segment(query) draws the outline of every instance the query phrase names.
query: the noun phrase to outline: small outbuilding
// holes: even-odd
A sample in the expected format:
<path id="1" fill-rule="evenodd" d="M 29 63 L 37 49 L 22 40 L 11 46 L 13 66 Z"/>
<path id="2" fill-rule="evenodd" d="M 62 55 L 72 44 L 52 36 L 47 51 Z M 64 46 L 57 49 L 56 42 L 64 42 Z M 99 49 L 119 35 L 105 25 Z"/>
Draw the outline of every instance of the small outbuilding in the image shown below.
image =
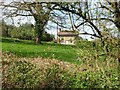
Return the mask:
<path id="1" fill-rule="evenodd" d="M 71 31 L 65 30 L 59 30 L 61 31 L 57 32 L 57 43 L 62 44 L 68 44 L 75 45 L 76 40 L 79 34 L 78 31 L 72 30 Z"/>

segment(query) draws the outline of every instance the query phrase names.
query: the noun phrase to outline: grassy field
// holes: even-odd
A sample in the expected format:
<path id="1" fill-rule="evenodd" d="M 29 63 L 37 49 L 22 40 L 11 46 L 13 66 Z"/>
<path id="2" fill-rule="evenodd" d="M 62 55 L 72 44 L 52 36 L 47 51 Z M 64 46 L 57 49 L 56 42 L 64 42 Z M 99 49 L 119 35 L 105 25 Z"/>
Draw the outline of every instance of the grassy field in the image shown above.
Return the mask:
<path id="1" fill-rule="evenodd" d="M 34 44 L 34 42 L 33 41 L 21 40 L 13 39 L 6 38 L 2 39 L 2 51 L 4 52 L 13 53 L 19 56 L 26 57 L 39 57 L 55 59 L 61 60 L 74 63 L 79 63 L 78 59 L 77 61 L 78 57 L 77 51 L 78 47 L 77 46 L 73 46 L 63 45 L 51 43 L 47 42 L 49 43 L 42 42 L 44 43 L 42 45 L 38 45 Z M 83 45 L 86 43 L 84 41 L 82 45 L 81 44 L 79 48 L 84 49 L 85 52 L 85 49 L 88 49 L 87 46 Z M 88 43 L 90 43 L 86 45 L 88 45 L 91 43 L 87 42 Z M 89 45 L 88 47 L 90 47 Z"/>

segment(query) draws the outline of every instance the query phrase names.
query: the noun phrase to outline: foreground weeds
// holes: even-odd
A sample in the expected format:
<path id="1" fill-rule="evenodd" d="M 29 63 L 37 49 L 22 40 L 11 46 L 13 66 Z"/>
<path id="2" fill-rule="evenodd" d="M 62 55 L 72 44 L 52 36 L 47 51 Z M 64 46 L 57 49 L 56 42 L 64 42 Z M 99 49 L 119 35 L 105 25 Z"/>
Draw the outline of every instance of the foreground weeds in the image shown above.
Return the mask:
<path id="1" fill-rule="evenodd" d="M 83 59 L 85 60 L 89 59 L 88 60 L 84 65 L 82 63 L 81 65 L 71 64 L 70 63 L 57 60 L 53 59 L 44 59 L 39 57 L 37 58 L 24 58 L 18 57 L 12 54 L 9 54 L 4 52 L 2 56 L 2 62 L 3 66 L 2 69 L 3 73 L 2 82 L 2 87 L 5 88 L 119 88 L 119 82 L 117 65 L 115 65 L 115 62 L 113 62 L 109 63 L 109 67 L 108 69 L 105 63 L 106 62 L 101 63 L 101 67 L 97 62 L 95 65 L 94 61 L 92 62 L 92 56 L 88 58 Z M 89 64 L 86 63 L 88 62 Z M 91 60 L 89 60 L 90 58 Z M 98 64 L 98 66 L 96 65 Z"/>

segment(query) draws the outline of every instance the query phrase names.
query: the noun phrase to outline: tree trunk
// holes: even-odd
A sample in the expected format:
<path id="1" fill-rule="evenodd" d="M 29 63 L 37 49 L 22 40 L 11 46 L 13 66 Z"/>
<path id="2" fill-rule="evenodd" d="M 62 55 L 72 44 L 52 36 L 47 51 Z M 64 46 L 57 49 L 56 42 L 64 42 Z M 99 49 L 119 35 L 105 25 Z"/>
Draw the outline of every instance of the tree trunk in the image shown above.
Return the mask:
<path id="1" fill-rule="evenodd" d="M 39 33 L 36 34 L 38 34 L 36 38 L 36 44 L 42 44 L 41 39 L 43 34 L 43 30 L 40 30 L 39 28 Z"/>
<path id="2" fill-rule="evenodd" d="M 115 23 L 115 24 L 118 30 L 118 34 L 120 33 L 120 12 L 116 10 L 115 17 L 115 21 L 114 19 Z M 120 70 L 120 54 L 119 56 L 120 52 L 120 41 L 119 34 L 118 37 L 118 56 L 119 68 Z"/>
<path id="3" fill-rule="evenodd" d="M 41 44 L 42 43 L 41 40 L 43 32 L 44 31 L 40 29 L 36 30 L 38 31 L 36 39 L 36 44 Z"/>
<path id="4" fill-rule="evenodd" d="M 43 33 L 44 29 L 44 25 L 42 24 L 41 23 L 41 22 L 36 22 L 35 28 L 37 36 L 36 34 L 36 44 L 41 44 L 42 43 L 41 40 Z"/>
<path id="5" fill-rule="evenodd" d="M 41 38 L 40 37 L 36 37 L 36 44 L 41 44 Z"/>
<path id="6" fill-rule="evenodd" d="M 119 70 L 120 68 L 120 41 L 119 34 L 118 37 L 118 56 L 119 66 Z M 117 29 L 119 30 L 118 34 L 120 33 L 120 27 Z M 119 20 L 119 22 L 120 22 L 120 21 Z"/>

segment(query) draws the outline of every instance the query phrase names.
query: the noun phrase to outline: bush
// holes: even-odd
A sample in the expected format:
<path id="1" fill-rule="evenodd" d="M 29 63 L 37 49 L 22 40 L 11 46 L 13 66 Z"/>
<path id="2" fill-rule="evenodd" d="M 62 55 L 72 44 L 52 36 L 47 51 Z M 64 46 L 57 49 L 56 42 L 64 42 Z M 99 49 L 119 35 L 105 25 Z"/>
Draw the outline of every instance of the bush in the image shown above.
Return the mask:
<path id="1" fill-rule="evenodd" d="M 70 73 L 66 70 L 55 64 L 50 67 L 41 70 L 36 68 L 36 66 L 32 64 L 25 61 L 16 61 L 12 63 L 11 64 L 11 65 L 9 69 L 8 68 L 7 81 L 3 81 L 6 82 L 3 86 L 5 86 L 2 88 L 119 88 L 119 83 L 117 70 L 105 71 L 105 74 L 102 73 L 104 72 L 98 71 L 92 71 L 94 72 L 88 71 L 83 71 L 80 73 L 79 74 L 76 70 L 76 73 Z"/>
<path id="2" fill-rule="evenodd" d="M 6 87 L 17 88 L 30 88 L 38 86 L 40 82 L 39 79 L 40 75 L 39 77 L 40 73 L 40 71 L 36 69 L 36 66 L 29 63 L 25 61 L 16 61 L 13 63 L 12 64 L 9 69 L 8 72 L 7 78 L 7 82 L 8 86 Z"/>
<path id="3" fill-rule="evenodd" d="M 53 41 L 54 37 L 54 35 L 52 34 L 50 34 L 45 31 L 44 30 L 41 40 L 44 41 Z"/>
<path id="4" fill-rule="evenodd" d="M 51 68 L 47 69 L 45 76 L 45 83 L 44 81 L 45 85 L 44 87 L 47 88 L 65 88 L 69 87 L 69 80 L 70 82 L 69 78 L 70 80 L 69 75 L 70 77 L 69 73 L 68 73 L 63 70 L 57 65 L 53 65 Z"/>
<path id="5" fill-rule="evenodd" d="M 111 71 L 105 71 L 107 72 L 105 72 L 107 76 L 104 75 L 103 72 L 99 71 L 95 72 L 87 71 L 79 73 L 75 72 L 77 73 L 69 73 L 66 71 L 62 69 L 58 66 L 57 65 L 53 65 L 52 68 L 47 69 L 47 73 L 45 75 L 45 86 L 43 87 L 52 88 L 119 88 L 119 84 L 118 75 L 117 71 L 112 71 L 111 70 L 112 73 L 109 72 Z M 114 72 L 114 75 L 113 73 Z"/>
<path id="6" fill-rule="evenodd" d="M 71 83 L 69 86 L 71 88 L 119 88 L 119 84 L 118 75 L 117 77 L 116 72 L 114 75 L 110 75 L 113 77 L 108 80 L 108 76 L 107 78 L 102 72 L 85 72 L 83 73 L 77 74 L 72 78 L 70 79 Z"/>

